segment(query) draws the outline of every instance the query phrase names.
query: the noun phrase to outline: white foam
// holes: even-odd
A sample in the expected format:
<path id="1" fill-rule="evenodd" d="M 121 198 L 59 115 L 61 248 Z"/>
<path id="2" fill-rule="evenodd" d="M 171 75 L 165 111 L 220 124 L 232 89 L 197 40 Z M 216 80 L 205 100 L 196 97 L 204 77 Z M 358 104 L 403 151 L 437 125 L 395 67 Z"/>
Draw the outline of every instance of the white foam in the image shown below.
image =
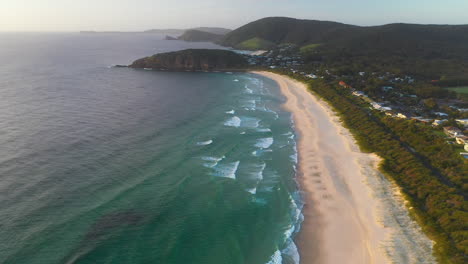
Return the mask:
<path id="1" fill-rule="evenodd" d="M 245 130 L 244 132 L 239 133 L 242 135 L 246 134 Z"/>
<path id="2" fill-rule="evenodd" d="M 260 148 L 265 149 L 270 148 L 274 141 L 273 138 L 269 137 L 271 138 L 264 138 L 258 139 L 256 144 L 255 145 L 255 146 Z"/>
<path id="3" fill-rule="evenodd" d="M 299 264 L 300 262 L 300 257 L 298 249 L 294 242 L 293 243 L 292 239 L 288 239 L 287 242 L 288 243 L 286 247 L 282 251 L 283 254 L 288 256 L 292 259 L 295 264 Z"/>
<path id="4" fill-rule="evenodd" d="M 262 163 L 261 165 L 257 166 L 256 171 L 252 173 L 253 178 L 257 180 L 258 181 L 264 180 L 263 179 L 263 173 L 266 167 L 266 163 Z"/>
<path id="5" fill-rule="evenodd" d="M 245 100 L 242 104 L 242 108 L 243 106 L 245 110 L 253 111 L 256 110 L 256 101 L 252 99 L 248 99 L 250 100 Z"/>
<path id="6" fill-rule="evenodd" d="M 211 168 L 215 167 L 217 164 L 225 158 L 225 156 L 224 156 L 220 158 L 216 157 L 202 157 L 201 159 L 205 161 L 206 161 L 203 165 L 206 167 Z"/>
<path id="7" fill-rule="evenodd" d="M 236 161 L 238 162 L 234 162 L 221 165 L 218 164 L 214 169 L 215 169 L 216 173 L 215 175 L 220 177 L 224 177 L 234 179 L 236 179 L 236 173 L 240 163 L 240 161 Z"/>
<path id="8" fill-rule="evenodd" d="M 253 90 L 249 88 L 248 89 L 248 85 L 245 85 L 245 89 L 247 94 L 252 94 L 253 92 Z"/>
<path id="9" fill-rule="evenodd" d="M 258 157 L 262 155 L 264 153 L 268 152 L 272 152 L 272 150 L 270 149 L 265 149 L 267 150 L 261 149 L 259 150 L 254 151 L 253 150 L 252 155 Z"/>
<path id="10" fill-rule="evenodd" d="M 246 191 L 252 194 L 256 194 L 256 192 L 257 188 L 249 188 L 251 189 L 246 189 Z"/>
<path id="11" fill-rule="evenodd" d="M 209 145 L 213 143 L 213 140 L 206 140 L 208 141 L 197 142 L 198 147 L 199 146 L 202 146 Z"/>
<path id="12" fill-rule="evenodd" d="M 258 128 L 261 120 L 257 118 L 251 117 L 242 117 L 242 127 L 251 128 Z"/>
<path id="13" fill-rule="evenodd" d="M 144 70 L 150 71 L 154 70 L 151 68 L 144 68 Z"/>
<path id="14" fill-rule="evenodd" d="M 282 264 L 282 255 L 280 251 L 278 249 L 273 255 L 270 260 L 267 264 Z"/>
<path id="15" fill-rule="evenodd" d="M 235 127 L 239 127 L 241 124 L 241 119 L 239 117 L 235 116 L 227 120 L 224 124 L 226 126 Z"/>
<path id="16" fill-rule="evenodd" d="M 224 113 L 228 114 L 235 114 L 235 111 L 233 110 L 231 110 Z"/>
<path id="17" fill-rule="evenodd" d="M 291 161 L 293 161 L 296 165 L 298 162 L 298 156 L 297 152 L 293 154 L 290 156 Z"/>
<path id="18" fill-rule="evenodd" d="M 232 80 L 235 82 L 239 82 L 239 80 L 237 79 Z"/>
<path id="19" fill-rule="evenodd" d="M 264 132 L 262 133 L 271 132 L 271 129 L 267 128 L 259 128 L 255 131 L 260 132 Z"/>

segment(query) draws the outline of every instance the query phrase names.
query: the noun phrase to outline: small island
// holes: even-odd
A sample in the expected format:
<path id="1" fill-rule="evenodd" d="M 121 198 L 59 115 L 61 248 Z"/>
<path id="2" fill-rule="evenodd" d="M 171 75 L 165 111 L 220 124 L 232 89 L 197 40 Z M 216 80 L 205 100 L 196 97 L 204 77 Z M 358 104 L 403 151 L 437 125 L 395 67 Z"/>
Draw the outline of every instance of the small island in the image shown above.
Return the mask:
<path id="1" fill-rule="evenodd" d="M 203 49 L 189 49 L 175 52 L 162 53 L 137 60 L 128 67 L 133 68 L 176 71 L 236 71 L 246 69 L 248 65 L 248 61 L 243 55 L 227 50 Z"/>

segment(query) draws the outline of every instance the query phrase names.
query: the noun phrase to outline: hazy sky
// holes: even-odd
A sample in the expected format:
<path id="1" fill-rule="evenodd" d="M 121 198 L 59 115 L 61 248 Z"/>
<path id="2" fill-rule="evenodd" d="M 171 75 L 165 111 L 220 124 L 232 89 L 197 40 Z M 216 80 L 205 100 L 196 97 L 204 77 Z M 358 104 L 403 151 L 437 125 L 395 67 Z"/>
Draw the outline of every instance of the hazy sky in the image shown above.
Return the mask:
<path id="1" fill-rule="evenodd" d="M 154 28 L 184 28 L 200 26 L 215 26 L 235 28 L 253 20 L 269 16 L 285 16 L 301 18 L 336 21 L 353 24 L 364 25 L 375 25 L 396 22 L 421 23 L 428 24 L 468 24 L 468 0 L 238 0 L 234 1 L 230 0 L 0 0 L 0 31 L 52 31 L 107 30 L 136 31 Z"/>

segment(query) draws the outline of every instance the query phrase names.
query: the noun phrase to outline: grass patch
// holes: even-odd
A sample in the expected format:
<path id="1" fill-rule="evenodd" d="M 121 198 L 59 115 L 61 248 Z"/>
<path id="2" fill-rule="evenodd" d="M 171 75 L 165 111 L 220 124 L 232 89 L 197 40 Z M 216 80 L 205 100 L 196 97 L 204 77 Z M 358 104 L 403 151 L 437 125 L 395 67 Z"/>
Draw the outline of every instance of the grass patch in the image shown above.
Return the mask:
<path id="1" fill-rule="evenodd" d="M 312 52 L 313 51 L 322 44 L 310 44 L 305 46 L 304 46 L 300 48 L 300 52 L 305 54 L 308 53 Z"/>
<path id="2" fill-rule="evenodd" d="M 251 39 L 250 39 L 243 42 L 238 45 L 237 47 L 241 49 L 250 50 L 256 50 L 269 49 L 275 46 L 276 45 L 272 42 L 256 37 Z"/>
<path id="3" fill-rule="evenodd" d="M 459 94 L 468 94 L 468 86 L 464 86 L 466 87 L 453 87 L 445 88 L 451 91 L 455 92 Z"/>

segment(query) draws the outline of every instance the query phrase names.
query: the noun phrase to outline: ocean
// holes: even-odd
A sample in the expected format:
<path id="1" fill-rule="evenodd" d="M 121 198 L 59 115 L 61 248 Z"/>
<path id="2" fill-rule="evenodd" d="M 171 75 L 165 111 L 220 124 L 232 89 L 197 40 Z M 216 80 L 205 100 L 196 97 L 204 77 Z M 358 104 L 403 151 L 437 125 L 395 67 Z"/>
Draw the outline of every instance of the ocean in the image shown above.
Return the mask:
<path id="1" fill-rule="evenodd" d="M 0 263 L 186 263 L 214 264 L 245 263 L 250 264 L 299 263 L 299 255 L 292 239 L 300 227 L 302 205 L 295 177 L 297 154 L 291 114 L 280 108 L 284 100 L 276 84 L 268 79 L 248 73 L 188 73 L 160 72 L 111 67 L 116 64 L 128 64 L 136 59 L 156 53 L 191 48 L 220 48 L 213 44 L 165 41 L 162 35 L 140 34 L 5 33 L 0 33 L 0 192 Z"/>

